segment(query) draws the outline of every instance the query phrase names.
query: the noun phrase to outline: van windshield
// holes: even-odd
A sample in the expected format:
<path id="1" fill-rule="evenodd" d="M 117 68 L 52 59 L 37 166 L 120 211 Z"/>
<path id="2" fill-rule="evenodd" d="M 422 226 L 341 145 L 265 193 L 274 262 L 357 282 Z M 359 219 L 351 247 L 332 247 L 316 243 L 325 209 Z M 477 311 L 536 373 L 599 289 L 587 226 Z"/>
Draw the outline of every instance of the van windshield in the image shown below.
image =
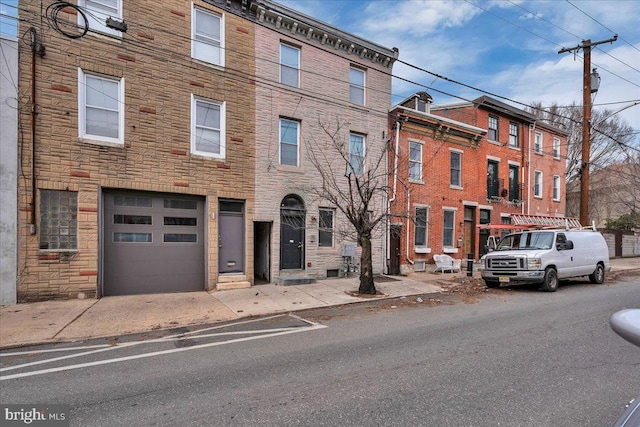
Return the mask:
<path id="1" fill-rule="evenodd" d="M 519 250 L 542 249 L 551 249 L 553 245 L 554 232 L 525 232 L 505 236 L 500 242 L 496 248 L 496 251 Z"/>

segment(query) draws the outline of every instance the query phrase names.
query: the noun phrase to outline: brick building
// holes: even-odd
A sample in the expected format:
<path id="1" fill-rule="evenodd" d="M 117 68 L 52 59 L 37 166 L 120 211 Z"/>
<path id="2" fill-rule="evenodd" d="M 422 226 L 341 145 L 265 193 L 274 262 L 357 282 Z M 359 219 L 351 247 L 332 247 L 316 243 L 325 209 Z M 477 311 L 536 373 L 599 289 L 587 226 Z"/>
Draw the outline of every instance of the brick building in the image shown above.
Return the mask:
<path id="1" fill-rule="evenodd" d="M 465 258 L 471 253 L 476 260 L 485 252 L 484 247 L 491 232 L 497 237 L 508 231 L 490 225 L 501 226 L 510 223 L 510 215 L 518 213 L 561 217 L 565 215 L 564 178 L 567 133 L 537 121 L 533 115 L 492 98 L 482 97 L 471 102 L 437 107 L 430 105 L 431 97 L 425 93 L 418 93 L 392 109 L 390 126 L 397 135 L 399 146 L 399 165 L 397 169 L 401 182 L 408 182 L 406 190 L 410 203 L 399 189 L 391 211 L 410 219 L 391 227 L 390 245 L 399 244 L 399 268 L 402 272 L 422 269 L 425 262 L 431 262 L 433 254 L 446 253 L 456 258 Z"/>
<path id="2" fill-rule="evenodd" d="M 313 190 L 322 184 L 322 177 L 309 160 L 309 150 L 322 151 L 329 161 L 337 161 L 336 173 L 344 175 L 346 165 L 337 151 L 327 148 L 331 139 L 322 129 L 322 125 L 330 127 L 335 138 L 348 143 L 351 159 L 363 156 L 365 164 L 385 147 L 391 87 L 391 68 L 398 54 L 397 49 L 388 49 L 343 31 L 270 1 L 263 1 L 250 7 L 257 17 L 255 54 L 256 60 L 256 141 L 255 266 L 256 278 L 277 283 L 293 276 L 313 279 L 339 275 L 345 248 L 355 248 L 356 260 L 359 253 L 354 236 L 341 233 L 353 229 L 337 207 L 313 196 Z M 384 265 L 385 235 L 382 227 L 373 240 L 373 272 L 382 272 Z M 376 212 L 387 208 L 382 195 L 374 202 Z"/>
<path id="3" fill-rule="evenodd" d="M 93 2 L 78 0 L 77 5 L 50 7 L 43 16 L 39 0 L 21 0 L 19 34 L 28 34 L 20 40 L 19 93 L 31 94 L 20 110 L 21 155 L 19 187 L 19 262 L 18 297 L 20 301 L 141 293 L 213 289 L 219 282 L 249 285 L 253 279 L 252 234 L 253 230 L 255 150 L 254 24 L 245 0 L 211 0 L 147 2 L 138 0 Z"/>

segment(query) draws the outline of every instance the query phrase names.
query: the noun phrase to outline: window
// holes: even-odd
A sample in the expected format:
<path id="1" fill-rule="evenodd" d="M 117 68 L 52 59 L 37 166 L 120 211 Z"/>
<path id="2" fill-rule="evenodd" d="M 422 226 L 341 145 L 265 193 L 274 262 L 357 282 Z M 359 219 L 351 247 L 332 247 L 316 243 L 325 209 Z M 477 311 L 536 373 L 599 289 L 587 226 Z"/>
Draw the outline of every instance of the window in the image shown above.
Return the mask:
<path id="1" fill-rule="evenodd" d="M 216 65 L 224 66 L 224 24 L 222 16 L 218 14 L 210 12 L 194 7 L 192 11 L 192 57 Z"/>
<path id="2" fill-rule="evenodd" d="M 350 70 L 350 102 L 359 105 L 365 105 L 365 71 L 363 70 L 351 67 Z"/>
<path id="3" fill-rule="evenodd" d="M 225 158 L 225 103 L 201 100 L 192 95 L 192 116 L 191 139 L 191 153 L 217 158 Z"/>
<path id="4" fill-rule="evenodd" d="M 418 111 L 426 113 L 427 111 L 427 103 L 424 101 L 420 99 L 416 99 L 416 108 Z"/>
<path id="5" fill-rule="evenodd" d="M 509 146 L 511 147 L 515 147 L 515 148 L 519 147 L 519 136 L 518 131 L 519 127 L 517 123 L 513 122 L 510 122 L 509 127 Z"/>
<path id="6" fill-rule="evenodd" d="M 295 167 L 299 166 L 298 160 L 299 148 L 299 122 L 286 119 L 280 119 L 280 165 L 296 166 Z"/>
<path id="7" fill-rule="evenodd" d="M 333 247 L 334 221 L 334 210 L 330 209 L 322 209 L 322 207 L 319 211 L 319 234 L 318 241 L 320 247 Z"/>
<path id="8" fill-rule="evenodd" d="M 519 166 L 515 165 L 509 165 L 509 201 L 519 200 Z"/>
<path id="9" fill-rule="evenodd" d="M 300 52 L 300 49 L 284 44 L 280 44 L 280 82 L 287 85 L 295 87 L 299 87 Z"/>
<path id="10" fill-rule="evenodd" d="M 418 247 L 427 247 L 427 232 L 428 212 L 428 208 L 424 207 L 416 207 L 415 212 L 415 222 L 414 241 L 414 245 Z"/>
<path id="11" fill-rule="evenodd" d="M 121 32 L 106 26 L 106 22 L 107 18 L 111 17 L 121 21 L 122 19 L 122 0 L 79 0 L 77 5 L 84 8 L 90 30 L 105 33 L 117 36 L 121 36 Z M 78 13 L 78 25 L 83 26 L 85 25 L 84 18 Z"/>
<path id="12" fill-rule="evenodd" d="M 359 134 L 351 133 L 350 138 L 349 152 L 350 164 L 354 174 L 358 175 L 362 175 L 364 172 L 365 141 L 364 136 Z"/>
<path id="13" fill-rule="evenodd" d="M 120 144 L 124 144 L 124 79 L 88 74 L 79 68 L 79 88 L 78 92 L 79 112 L 79 138 L 84 138 Z"/>
<path id="14" fill-rule="evenodd" d="M 461 153 L 456 151 L 450 151 L 450 185 L 456 187 L 461 187 Z"/>
<path id="15" fill-rule="evenodd" d="M 534 197 L 542 198 L 542 172 L 537 170 L 534 173 Z"/>
<path id="16" fill-rule="evenodd" d="M 553 179 L 553 200 L 555 201 L 559 201 L 560 199 L 560 176 L 554 174 Z"/>
<path id="17" fill-rule="evenodd" d="M 553 156 L 555 159 L 559 159 L 560 157 L 560 139 L 556 138 L 554 138 L 553 141 Z"/>
<path id="18" fill-rule="evenodd" d="M 443 241 L 443 247 L 454 247 L 454 227 L 455 211 L 451 210 L 444 210 L 444 218 Z"/>
<path id="19" fill-rule="evenodd" d="M 490 115 L 489 114 L 488 123 L 488 139 L 491 141 L 499 141 L 498 124 L 498 117 Z"/>
<path id="20" fill-rule="evenodd" d="M 49 190 L 41 190 L 40 195 L 40 235 L 39 248 L 46 250 L 74 250 L 78 249 L 77 232 L 77 192 Z"/>
<path id="21" fill-rule="evenodd" d="M 422 181 L 422 143 L 410 141 L 409 166 L 409 179 L 415 181 Z"/>
<path id="22" fill-rule="evenodd" d="M 487 176 L 487 197 L 489 198 L 494 197 L 498 197 L 499 193 L 499 189 L 498 168 L 499 163 L 496 161 L 490 160 L 488 161 Z"/>
<path id="23" fill-rule="evenodd" d="M 539 132 L 535 132 L 534 141 L 534 151 L 537 153 L 542 153 L 543 139 L 543 134 Z"/>

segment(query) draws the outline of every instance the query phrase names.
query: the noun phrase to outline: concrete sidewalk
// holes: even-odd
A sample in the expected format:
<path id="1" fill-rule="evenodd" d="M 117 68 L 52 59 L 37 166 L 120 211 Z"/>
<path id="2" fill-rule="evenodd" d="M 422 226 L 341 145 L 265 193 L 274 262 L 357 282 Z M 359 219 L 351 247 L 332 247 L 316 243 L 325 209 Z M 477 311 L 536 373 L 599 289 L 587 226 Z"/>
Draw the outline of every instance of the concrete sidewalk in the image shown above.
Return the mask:
<path id="1" fill-rule="evenodd" d="M 414 273 L 408 277 L 388 276 L 376 282 L 376 288 L 384 295 L 361 297 L 353 294 L 358 288 L 358 278 L 320 280 L 316 283 L 295 286 L 259 285 L 244 289 L 219 291 L 104 297 L 98 300 L 94 299 L 38 302 L 14 305 L 0 308 L 0 348 L 4 348 L 43 343 L 72 341 L 90 338 L 106 337 L 138 332 L 228 321 L 241 318 L 370 301 L 374 299 L 381 299 L 444 292 L 439 285 L 445 282 L 466 279 L 466 272 L 450 274 Z M 611 260 L 613 272 L 631 269 L 640 269 L 640 258 L 619 258 Z M 474 272 L 474 277 L 479 278 L 479 272 Z"/>

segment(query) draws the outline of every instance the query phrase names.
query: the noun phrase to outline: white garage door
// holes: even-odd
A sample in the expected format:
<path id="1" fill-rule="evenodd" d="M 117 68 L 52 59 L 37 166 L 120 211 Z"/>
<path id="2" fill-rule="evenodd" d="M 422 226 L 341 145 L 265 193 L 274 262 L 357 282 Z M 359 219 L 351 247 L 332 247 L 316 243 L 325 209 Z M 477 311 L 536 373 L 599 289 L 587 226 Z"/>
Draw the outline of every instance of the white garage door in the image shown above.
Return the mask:
<path id="1" fill-rule="evenodd" d="M 203 290 L 205 286 L 204 275 L 204 198 L 172 194 L 144 193 L 134 192 L 104 192 L 104 295 L 118 295 L 194 291 Z"/>

